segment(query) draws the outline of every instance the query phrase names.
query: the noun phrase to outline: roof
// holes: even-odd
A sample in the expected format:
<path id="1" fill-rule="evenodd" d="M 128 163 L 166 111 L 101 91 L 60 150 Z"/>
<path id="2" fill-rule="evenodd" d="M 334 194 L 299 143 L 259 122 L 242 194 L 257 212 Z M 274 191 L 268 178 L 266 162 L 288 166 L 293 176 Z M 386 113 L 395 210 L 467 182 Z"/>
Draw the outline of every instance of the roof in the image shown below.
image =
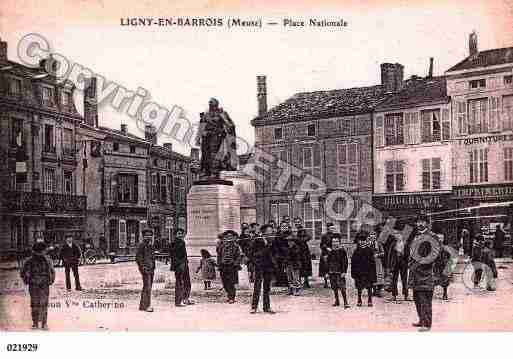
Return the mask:
<path id="1" fill-rule="evenodd" d="M 177 152 L 170 150 L 169 150 L 163 146 L 157 145 L 152 145 L 150 149 L 150 154 L 154 154 L 168 158 L 172 157 L 174 158 L 178 158 L 187 161 L 191 161 L 190 157 L 187 156 Z"/>
<path id="2" fill-rule="evenodd" d="M 144 139 L 140 137 L 127 132 L 128 133 L 123 133 L 122 131 L 107 127 L 99 126 L 98 128 L 108 134 L 120 137 L 124 137 L 130 140 L 133 140 L 146 143 L 146 144 L 150 144 L 149 142 Z"/>
<path id="3" fill-rule="evenodd" d="M 284 122 L 304 120 L 311 118 L 315 119 L 346 115 L 361 114 L 371 112 L 377 104 L 387 97 L 383 86 L 378 85 L 367 87 L 359 87 L 344 89 L 298 93 L 271 109 L 263 115 L 254 119 L 253 124 L 257 124 L 261 121 L 268 123 L 272 121 Z"/>
<path id="4" fill-rule="evenodd" d="M 506 48 L 502 48 L 494 49 L 483 51 L 478 52 L 477 56 L 470 56 L 465 59 L 457 64 L 450 68 L 447 72 L 466 70 L 470 69 L 483 67 L 488 66 L 500 65 L 509 63 L 513 63 L 513 47 L 508 47 Z"/>
<path id="5" fill-rule="evenodd" d="M 447 94 L 446 78 L 442 76 L 437 77 L 427 78 L 416 77 L 403 82 L 403 87 L 399 92 L 392 94 L 386 99 L 379 104 L 376 108 L 377 111 L 393 108 L 403 108 L 409 106 L 418 106 L 426 103 L 441 102 L 448 102 L 449 98 Z"/>

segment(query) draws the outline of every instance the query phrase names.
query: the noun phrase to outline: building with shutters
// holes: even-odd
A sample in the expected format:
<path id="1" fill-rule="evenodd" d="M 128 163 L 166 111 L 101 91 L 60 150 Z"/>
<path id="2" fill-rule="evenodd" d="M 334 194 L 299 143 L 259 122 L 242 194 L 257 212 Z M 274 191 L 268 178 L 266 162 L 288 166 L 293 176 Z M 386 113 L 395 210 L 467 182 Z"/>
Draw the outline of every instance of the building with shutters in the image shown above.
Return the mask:
<path id="1" fill-rule="evenodd" d="M 497 223 L 511 224 L 512 211 L 509 203 L 513 201 L 513 47 L 479 51 L 478 46 L 477 35 L 473 32 L 469 37 L 469 56 L 446 71 L 448 95 L 452 98 L 452 134 L 453 199 L 456 203 L 457 208 L 466 210 L 453 213 L 453 217 L 457 217 L 458 229 L 466 228 L 474 232 L 479 230 L 483 224 L 487 226 Z"/>
<path id="2" fill-rule="evenodd" d="M 431 59 L 428 73 L 426 77 L 413 76 L 398 83 L 396 88 L 391 89 L 390 96 L 376 107 L 374 118 L 374 186 L 373 205 L 386 216 L 391 216 L 403 223 L 411 223 L 420 212 L 427 213 L 450 209 L 452 192 L 451 129 L 451 104 L 447 92 L 446 79 L 442 76 L 433 76 L 433 59 Z M 401 73 L 397 76 L 402 78 L 403 67 L 397 63 L 392 70 Z"/>
<path id="3" fill-rule="evenodd" d="M 336 222 L 345 241 L 350 242 L 354 239 L 355 231 L 351 225 L 363 201 L 371 203 L 373 186 L 372 125 L 374 107 L 388 97 L 387 88 L 397 81 L 392 72 L 383 72 L 381 85 L 365 87 L 302 93 L 296 94 L 274 108 L 267 110 L 266 93 L 266 80 L 264 76 L 258 76 L 257 83 L 258 116 L 251 122 L 255 129 L 255 147 L 257 152 L 262 151 L 273 156 L 265 162 L 269 165 L 263 174 L 263 181 L 256 180 L 256 210 L 257 222 L 264 223 L 273 220 L 278 223 L 285 216 L 302 218 L 305 226 L 312 235 L 314 240 L 310 242 L 312 249 L 318 250 L 320 236 L 326 229 L 326 222 Z M 343 221 L 334 221 L 325 214 L 326 194 L 340 189 L 350 194 L 355 201 L 355 205 L 348 219 Z M 319 196 L 311 196 L 312 191 L 304 191 L 303 180 L 308 173 L 324 183 L 326 191 Z M 279 183 L 279 179 L 284 170 L 283 163 L 287 163 L 293 166 L 292 174 L 283 186 Z M 343 201 L 338 201 L 333 205 L 336 212 L 341 213 L 344 206 Z M 301 201 L 297 201 L 296 196 L 297 191 L 306 192 Z"/>
<path id="4" fill-rule="evenodd" d="M 46 66 L 53 66 L 51 62 L 42 62 L 39 67 L 31 68 L 7 59 L 7 43 L 0 39 L 0 189 L 0 251 L 19 250 L 27 248 L 39 236 L 44 236 L 50 240 L 60 240 L 65 232 L 82 233 L 86 212 L 86 197 L 81 187 L 77 186 L 77 168 L 78 162 L 76 136 L 77 128 L 82 120 L 74 105 L 73 98 L 74 84 L 67 82 L 59 82 L 46 71 Z M 86 107 L 87 115 L 94 117 L 94 108 Z"/>

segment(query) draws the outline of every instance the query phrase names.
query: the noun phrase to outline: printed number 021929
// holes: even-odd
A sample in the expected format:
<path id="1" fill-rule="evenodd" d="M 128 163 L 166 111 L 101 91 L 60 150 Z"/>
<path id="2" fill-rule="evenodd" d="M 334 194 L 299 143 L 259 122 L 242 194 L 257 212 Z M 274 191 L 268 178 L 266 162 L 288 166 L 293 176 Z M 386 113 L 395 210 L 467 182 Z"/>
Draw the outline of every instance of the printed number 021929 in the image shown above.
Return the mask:
<path id="1" fill-rule="evenodd" d="M 38 344 L 7 344 L 6 348 L 8 352 L 34 352 L 38 350 Z"/>

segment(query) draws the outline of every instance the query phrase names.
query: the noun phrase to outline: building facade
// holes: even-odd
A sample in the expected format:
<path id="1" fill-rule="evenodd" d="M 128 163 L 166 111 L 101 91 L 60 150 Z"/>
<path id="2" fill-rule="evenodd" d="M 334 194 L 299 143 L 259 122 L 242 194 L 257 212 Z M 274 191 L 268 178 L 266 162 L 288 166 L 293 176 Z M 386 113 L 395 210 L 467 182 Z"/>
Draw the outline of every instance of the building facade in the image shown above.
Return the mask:
<path id="1" fill-rule="evenodd" d="M 492 227 L 497 223 L 511 224 L 512 211 L 510 205 L 513 199 L 513 48 L 506 48 L 478 51 L 477 35 L 473 32 L 469 37 L 469 56 L 445 72 L 447 79 L 447 91 L 452 100 L 452 119 L 453 137 L 452 141 L 453 195 L 457 208 L 466 210 L 456 212 L 458 229 L 466 228 L 476 233 L 483 225 Z"/>
<path id="2" fill-rule="evenodd" d="M 44 236 L 51 241 L 62 239 L 64 233 L 75 232 L 78 236 L 82 235 L 86 206 L 86 198 L 81 188 L 76 185 L 78 159 L 75 139 L 77 127 L 82 120 L 74 105 L 73 98 L 74 89 L 73 84 L 66 82 L 59 82 L 46 71 L 46 66 L 52 66 L 50 62 L 42 62 L 38 68 L 30 68 L 7 59 L 7 43 L 0 40 L 0 185 L 2 189 L 0 197 L 0 250 L 17 250 L 25 248 L 37 237 Z"/>

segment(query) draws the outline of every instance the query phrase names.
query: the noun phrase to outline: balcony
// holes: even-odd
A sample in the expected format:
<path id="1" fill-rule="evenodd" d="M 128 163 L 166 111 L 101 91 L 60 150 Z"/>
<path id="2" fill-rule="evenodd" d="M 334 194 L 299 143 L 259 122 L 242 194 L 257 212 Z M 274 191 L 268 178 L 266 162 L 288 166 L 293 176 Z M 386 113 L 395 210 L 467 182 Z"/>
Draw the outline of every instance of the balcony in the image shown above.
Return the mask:
<path id="1" fill-rule="evenodd" d="M 74 214 L 86 211 L 86 196 L 79 196 L 66 194 L 62 194 L 31 192 L 8 191 L 1 194 L 0 199 L 0 205 L 2 210 L 7 212 L 34 212 L 51 213 Z"/>

